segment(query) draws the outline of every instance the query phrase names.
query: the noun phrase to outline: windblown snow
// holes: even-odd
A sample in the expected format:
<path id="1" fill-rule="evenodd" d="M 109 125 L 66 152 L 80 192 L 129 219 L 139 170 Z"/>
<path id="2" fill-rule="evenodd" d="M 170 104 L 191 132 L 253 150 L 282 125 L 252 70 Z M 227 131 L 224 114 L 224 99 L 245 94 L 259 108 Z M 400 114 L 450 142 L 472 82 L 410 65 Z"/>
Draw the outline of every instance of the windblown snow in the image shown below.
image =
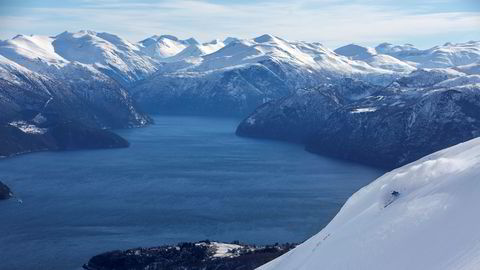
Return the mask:
<path id="1" fill-rule="evenodd" d="M 337 215 L 323 230 L 293 250 L 258 269 L 263 270 L 314 270 L 318 269 L 333 270 L 385 270 L 423 270 L 427 269 L 444 270 L 475 270 L 480 268 L 480 219 L 477 209 L 480 198 L 480 137 L 440 151 L 387 173 L 351 196 Z"/>

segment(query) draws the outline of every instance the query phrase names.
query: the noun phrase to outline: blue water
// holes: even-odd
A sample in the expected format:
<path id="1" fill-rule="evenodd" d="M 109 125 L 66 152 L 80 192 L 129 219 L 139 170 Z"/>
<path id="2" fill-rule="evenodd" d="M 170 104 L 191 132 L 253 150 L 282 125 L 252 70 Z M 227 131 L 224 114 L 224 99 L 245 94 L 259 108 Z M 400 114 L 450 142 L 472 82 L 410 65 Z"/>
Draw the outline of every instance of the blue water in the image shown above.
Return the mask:
<path id="1" fill-rule="evenodd" d="M 194 117 L 155 117 L 156 124 L 145 128 L 125 130 L 118 132 L 131 142 L 131 147 L 123 149 L 86 151 L 34 153 L 0 161 L 0 179 L 7 183 L 22 200 L 23 205 L 13 201 L 0 202 L 0 266 L 1 270 L 59 269 L 66 270 L 77 269 L 93 255 L 110 250 L 207 239 L 226 241 L 238 240 L 249 243 L 300 242 L 313 235 L 328 223 L 351 194 L 380 175 L 381 171 L 308 153 L 299 145 L 237 137 L 233 134 L 238 120 Z"/>

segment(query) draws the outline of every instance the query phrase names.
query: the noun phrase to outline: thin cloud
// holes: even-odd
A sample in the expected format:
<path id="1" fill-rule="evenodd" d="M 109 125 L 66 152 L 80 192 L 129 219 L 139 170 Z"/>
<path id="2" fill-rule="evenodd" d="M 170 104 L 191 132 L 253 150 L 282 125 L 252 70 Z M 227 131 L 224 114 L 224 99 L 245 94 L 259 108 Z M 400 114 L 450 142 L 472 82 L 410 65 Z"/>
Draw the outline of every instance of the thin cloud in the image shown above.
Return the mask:
<path id="1" fill-rule="evenodd" d="M 18 33 L 56 34 L 64 30 L 76 31 L 80 29 L 88 29 L 116 33 L 132 41 L 137 41 L 153 34 L 174 34 L 184 38 L 192 36 L 204 40 L 234 36 L 248 38 L 265 33 L 269 33 L 293 40 L 320 41 L 332 47 L 351 42 L 370 44 L 386 41 L 413 42 L 418 39 L 428 37 L 433 45 L 447 40 L 440 40 L 449 34 L 453 37 L 464 36 L 480 39 L 477 29 L 480 29 L 480 11 L 427 12 L 427 8 L 411 10 L 385 4 L 361 4 L 357 1 L 323 0 L 286 1 L 238 2 L 222 4 L 216 2 L 185 0 L 176 1 L 168 0 L 154 3 L 113 0 L 103 0 L 99 2 L 86 1 L 79 7 L 24 8 L 22 15 L 10 16 L 0 16 L 0 22 L 3 26 L 0 32 L 1 38 L 9 38 Z M 438 2 L 447 0 L 428 0 Z"/>

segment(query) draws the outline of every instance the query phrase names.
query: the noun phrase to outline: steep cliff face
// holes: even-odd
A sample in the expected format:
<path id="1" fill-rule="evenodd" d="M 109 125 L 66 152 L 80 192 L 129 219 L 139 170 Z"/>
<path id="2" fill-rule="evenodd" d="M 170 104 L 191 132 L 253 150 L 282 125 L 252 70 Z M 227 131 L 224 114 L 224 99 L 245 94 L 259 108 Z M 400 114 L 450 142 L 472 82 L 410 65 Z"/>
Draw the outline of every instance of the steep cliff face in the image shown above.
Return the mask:
<path id="1" fill-rule="evenodd" d="M 435 71 L 422 71 L 400 79 L 384 89 L 362 83 L 351 83 L 335 84 L 335 87 L 325 85 L 289 96 L 279 101 L 266 104 L 259 108 L 239 125 L 237 131 L 237 135 L 298 141 L 304 143 L 308 151 L 382 167 L 391 168 L 400 166 L 440 149 L 480 136 L 480 87 L 475 76 L 456 75 Z M 429 79 L 417 80 L 419 75 Z M 354 95 L 360 92 L 364 95 Z"/>
<path id="2" fill-rule="evenodd" d="M 156 112 L 177 112 L 224 115 L 238 115 L 243 116 L 268 100 L 278 99 L 294 92 L 300 88 L 312 87 L 319 84 L 329 82 L 334 84 L 336 80 L 346 77 L 350 77 L 385 85 L 400 75 L 416 68 L 399 71 L 374 67 L 362 61 L 353 60 L 337 54 L 318 43 L 296 42 L 291 42 L 269 35 L 264 35 L 250 40 L 234 40 L 213 53 L 169 63 L 164 65 L 149 79 L 141 82 L 131 90 L 135 98 L 146 110 Z"/>
<path id="3" fill-rule="evenodd" d="M 337 81 L 333 84 L 329 83 L 309 89 L 298 90 L 295 94 L 289 95 L 278 100 L 269 102 L 256 109 L 250 116 L 240 123 L 237 129 L 237 134 L 242 135 L 256 137 L 263 137 L 287 140 L 304 143 L 318 130 L 326 123 L 330 116 L 339 108 L 371 94 L 381 88 L 373 85 L 351 79 L 343 79 Z"/>
<path id="4" fill-rule="evenodd" d="M 310 136 L 306 146 L 309 151 L 320 153 L 383 167 L 391 168 L 400 166 L 433 152 L 476 137 L 480 135 L 480 86 L 467 86 L 432 90 L 416 98 L 399 100 L 397 95 L 389 96 L 382 95 L 381 105 L 376 101 L 380 96 L 373 97 L 362 102 L 348 105 L 340 109 L 330 116 L 324 127 Z"/>
<path id="5" fill-rule="evenodd" d="M 150 122 L 150 118 L 136 109 L 134 103 L 125 90 L 114 81 L 99 72 L 78 64 L 65 65 L 61 74 L 56 73 L 42 74 L 29 70 L 0 55 L 0 156 L 8 156 L 32 151 L 69 149 L 96 148 L 117 146 L 122 147 L 128 145 L 119 136 L 101 129 L 130 127 L 146 125 Z M 61 146 L 61 135 L 53 131 L 60 128 L 68 133 L 77 135 L 72 137 L 67 146 Z"/>

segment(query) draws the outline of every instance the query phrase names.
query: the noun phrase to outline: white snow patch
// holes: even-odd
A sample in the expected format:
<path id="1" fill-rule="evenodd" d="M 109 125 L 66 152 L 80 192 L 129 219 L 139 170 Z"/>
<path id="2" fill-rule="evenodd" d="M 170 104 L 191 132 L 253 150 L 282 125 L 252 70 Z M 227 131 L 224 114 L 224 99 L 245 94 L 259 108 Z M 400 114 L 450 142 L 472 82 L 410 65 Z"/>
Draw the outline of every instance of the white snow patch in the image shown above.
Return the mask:
<path id="1" fill-rule="evenodd" d="M 351 113 L 361 113 L 374 112 L 378 109 L 373 107 L 368 107 L 366 108 L 357 108 L 351 111 Z"/>
<path id="2" fill-rule="evenodd" d="M 256 121 L 257 120 L 253 117 L 249 117 L 248 119 L 247 117 L 246 123 L 250 125 L 254 125 Z"/>
<path id="3" fill-rule="evenodd" d="M 231 244 L 216 242 L 208 242 L 210 243 L 203 242 L 199 242 L 201 243 L 196 243 L 197 246 L 205 246 L 209 248 L 213 253 L 212 257 L 217 258 L 233 257 L 237 257 L 239 254 L 234 251 L 239 250 L 243 248 L 242 246 L 235 244 Z"/>
<path id="4" fill-rule="evenodd" d="M 234 251 L 243 247 L 242 246 L 234 244 L 229 244 L 216 242 L 212 242 L 212 244 L 216 251 L 213 257 L 219 258 L 226 257 L 234 257 L 237 255 L 232 251 Z"/>
<path id="5" fill-rule="evenodd" d="M 22 121 L 15 121 L 8 124 L 21 130 L 22 132 L 30 134 L 42 134 L 46 133 L 48 129 L 44 128 L 40 128 L 35 125 L 31 124 L 26 123 L 28 122 Z"/>

